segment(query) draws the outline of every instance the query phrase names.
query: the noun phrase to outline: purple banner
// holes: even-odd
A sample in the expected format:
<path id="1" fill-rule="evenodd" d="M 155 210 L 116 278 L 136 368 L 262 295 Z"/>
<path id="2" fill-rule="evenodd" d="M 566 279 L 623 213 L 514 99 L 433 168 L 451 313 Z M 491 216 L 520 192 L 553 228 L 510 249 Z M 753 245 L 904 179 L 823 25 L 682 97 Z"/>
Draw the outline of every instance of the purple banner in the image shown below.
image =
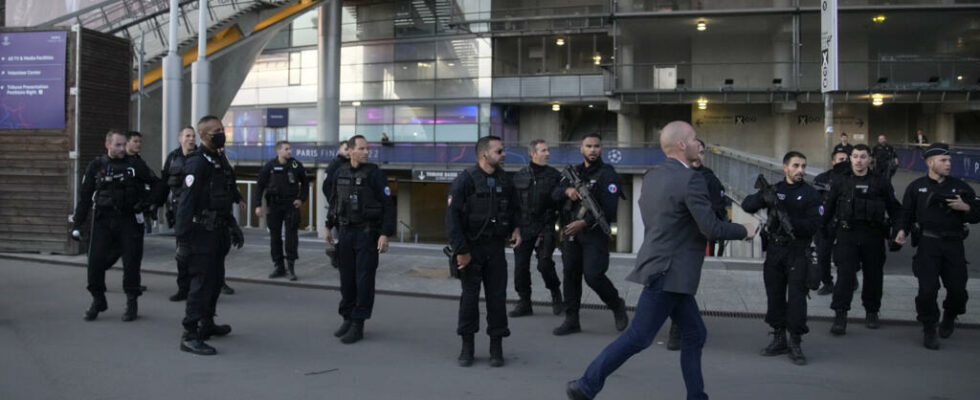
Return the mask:
<path id="1" fill-rule="evenodd" d="M 67 31 L 49 31 L 47 32 L 9 32 L 0 34 L 0 129 L 52 129 L 59 130 L 65 128 L 65 67 Z"/>
<path id="2" fill-rule="evenodd" d="M 376 163 L 393 163 L 412 164 L 429 163 L 467 165 L 476 164 L 474 145 L 470 143 L 452 144 L 445 143 L 431 144 L 419 144 L 399 143 L 388 146 L 372 144 L 369 149 L 369 161 Z M 603 160 L 614 167 L 619 166 L 641 167 L 659 164 L 665 159 L 665 155 L 659 148 L 633 147 L 608 147 L 603 149 Z M 336 146 L 329 146 L 310 143 L 297 142 L 291 143 L 293 157 L 303 162 L 308 163 L 316 161 L 325 162 L 332 160 L 336 154 Z M 232 143 L 227 146 L 226 152 L 232 161 L 258 161 L 271 159 L 276 155 L 272 146 L 256 145 L 237 145 Z M 550 161 L 551 165 L 576 164 L 583 161 L 578 147 L 552 147 Z M 530 161 L 525 146 L 507 146 L 505 162 L 510 165 L 523 165 Z"/>

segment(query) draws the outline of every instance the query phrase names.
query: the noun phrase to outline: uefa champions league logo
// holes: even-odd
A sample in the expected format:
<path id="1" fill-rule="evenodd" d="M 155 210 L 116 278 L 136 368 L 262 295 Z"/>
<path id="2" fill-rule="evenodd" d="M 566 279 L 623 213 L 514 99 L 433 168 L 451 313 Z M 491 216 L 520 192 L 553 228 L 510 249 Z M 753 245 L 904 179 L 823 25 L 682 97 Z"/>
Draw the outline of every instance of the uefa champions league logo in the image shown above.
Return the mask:
<path id="1" fill-rule="evenodd" d="M 2 43 L 3 46 L 9 46 L 10 44 L 9 37 L 7 36 L 3 36 Z"/>
<path id="2" fill-rule="evenodd" d="M 622 154 L 620 150 L 616 149 L 611 149 L 608 153 L 607 157 L 610 163 L 615 164 L 619 164 L 622 160 Z"/>

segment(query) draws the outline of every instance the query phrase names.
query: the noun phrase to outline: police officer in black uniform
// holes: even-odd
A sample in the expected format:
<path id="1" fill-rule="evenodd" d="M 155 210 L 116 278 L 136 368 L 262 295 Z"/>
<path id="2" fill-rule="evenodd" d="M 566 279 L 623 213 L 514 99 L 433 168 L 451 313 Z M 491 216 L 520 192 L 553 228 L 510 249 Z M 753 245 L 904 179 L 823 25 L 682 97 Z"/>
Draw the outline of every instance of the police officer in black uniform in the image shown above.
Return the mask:
<path id="1" fill-rule="evenodd" d="M 336 200 L 331 198 L 333 191 L 333 177 L 337 169 L 341 166 L 349 162 L 347 141 L 343 141 L 338 145 L 335 158 L 329 162 L 325 169 L 324 178 L 321 189 L 326 200 L 326 211 L 325 216 L 330 214 L 329 206 Z M 333 239 L 336 235 L 335 229 L 326 241 L 326 254 L 330 260 L 331 264 L 334 268 L 340 268 L 336 256 L 337 250 Z"/>
<path id="2" fill-rule="evenodd" d="M 915 299 L 917 318 L 924 326 L 924 347 L 934 350 L 939 348 L 938 336 L 945 339 L 952 335 L 957 316 L 965 313 L 968 295 L 966 285 L 968 276 L 963 243 L 967 233 L 966 223 L 980 223 L 980 201 L 971 187 L 960 179 L 949 177 L 951 166 L 948 144 L 934 142 L 925 150 L 924 157 L 929 168 L 928 175 L 911 182 L 904 195 L 901 229 L 896 236 L 896 242 L 904 243 L 909 232 L 913 237 L 912 244 L 918 248 L 913 261 L 913 271 L 919 282 L 918 294 Z M 947 292 L 943 307 L 942 321 L 936 303 L 940 286 L 940 279 Z"/>
<path id="3" fill-rule="evenodd" d="M 833 247 L 836 237 L 836 231 L 831 229 L 822 229 L 814 235 L 814 241 L 816 246 L 817 258 L 817 264 L 820 268 L 822 285 L 817 292 L 818 295 L 827 295 L 833 293 L 834 289 L 834 283 L 831 271 L 831 263 Z M 850 167 L 848 160 L 849 155 L 841 151 L 835 151 L 832 155 L 832 167 L 818 175 L 814 178 L 813 185 L 816 190 L 821 194 L 821 198 L 824 203 L 829 194 L 832 183 L 836 176 L 849 173 Z"/>
<path id="4" fill-rule="evenodd" d="M 518 227 L 520 211 L 519 201 L 511 179 L 503 169 L 505 151 L 500 138 L 495 136 L 484 136 L 476 142 L 477 165 L 469 168 L 457 176 L 450 188 L 446 218 L 446 227 L 462 287 L 457 330 L 462 339 L 462 348 L 458 360 L 460 366 L 467 367 L 473 364 L 474 356 L 474 334 L 479 331 L 479 299 L 481 282 L 485 291 L 487 315 L 487 333 L 490 337 L 490 366 L 495 367 L 503 366 L 502 338 L 510 335 L 507 321 L 506 306 L 507 267 L 504 249 L 509 243 L 510 247 L 518 247 L 521 243 L 521 233 Z"/>
<path id="5" fill-rule="evenodd" d="M 891 224 L 897 224 L 901 206 L 895 197 L 894 189 L 887 179 L 869 172 L 870 150 L 865 144 L 857 144 L 850 155 L 851 171 L 833 183 L 825 205 L 824 222 L 826 230 L 835 226 L 837 232 L 834 256 L 838 269 L 838 281 L 834 291 L 831 307 L 836 312 L 831 331 L 834 335 L 846 334 L 847 317 L 856 284 L 856 274 L 859 266 L 863 270 L 864 282 L 862 293 L 862 302 L 866 312 L 865 323 L 870 330 L 880 327 L 878 315 L 881 303 L 883 278 L 883 267 L 885 259 L 885 239 L 889 237 Z"/>
<path id="6" fill-rule="evenodd" d="M 765 236 L 767 244 L 766 257 L 763 268 L 768 305 L 765 321 L 774 329 L 772 342 L 760 353 L 765 356 L 787 354 L 796 365 L 806 365 L 806 359 L 800 346 L 802 336 L 809 331 L 806 324 L 808 287 L 809 256 L 808 251 L 813 236 L 821 226 L 822 197 L 815 189 L 804 181 L 806 158 L 802 153 L 792 151 L 783 156 L 784 179 L 745 198 L 741 207 L 748 213 L 754 213 L 764 208 L 769 210 L 769 218 L 765 227 Z M 818 279 L 813 279 L 812 285 L 820 284 Z M 786 337 L 787 329 L 790 334 L 789 343 Z M 780 221 L 785 216 L 788 220 Z"/>
<path id="7" fill-rule="evenodd" d="M 885 135 L 879 135 L 877 139 L 878 143 L 873 149 L 872 154 L 874 161 L 874 172 L 889 179 L 891 179 L 897 171 L 898 163 L 897 155 L 893 147 L 888 144 Z"/>
<path id="8" fill-rule="evenodd" d="M 613 312 L 616 329 L 622 332 L 628 324 L 625 302 L 619 295 L 614 285 L 605 275 L 609 265 L 609 238 L 596 223 L 598 217 L 588 212 L 583 213 L 580 197 L 569 181 L 564 178 L 553 193 L 555 201 L 562 201 L 561 216 L 563 229 L 562 254 L 564 279 L 565 319 L 561 325 L 553 330 L 553 334 L 560 336 L 580 332 L 579 311 L 582 294 L 582 278 L 598 294 L 600 298 Z M 587 185 L 592 197 L 602 211 L 603 217 L 610 224 L 614 223 L 617 215 L 617 205 L 620 195 L 620 179 L 613 167 L 602 162 L 601 155 L 602 146 L 600 135 L 593 133 L 586 136 L 579 147 L 585 161 L 573 167 L 578 175 Z"/>
<path id="9" fill-rule="evenodd" d="M 850 155 L 852 151 L 854 146 L 848 143 L 848 136 L 846 132 L 842 132 L 840 136 L 840 141 L 833 149 L 833 153 L 842 152 L 846 154 Z"/>
<path id="10" fill-rule="evenodd" d="M 705 143 L 701 140 L 697 139 L 700 145 L 699 155 L 699 159 L 691 164 L 691 169 L 700 172 L 705 178 L 708 188 L 709 199 L 716 216 L 720 219 L 727 222 L 730 220 L 727 208 L 731 205 L 731 201 L 726 195 L 724 186 L 712 170 L 703 164 L 706 147 Z M 721 255 L 724 251 L 725 244 L 724 241 L 709 241 L 708 255 L 712 256 Z"/>
<path id="11" fill-rule="evenodd" d="M 165 204 L 166 208 L 165 214 L 169 228 L 173 229 L 175 224 L 175 212 L 184 184 L 183 170 L 186 159 L 196 150 L 195 129 L 191 126 L 187 126 L 182 129 L 178 138 L 180 146 L 167 155 L 161 175 L 162 188 L 158 195 L 157 204 Z M 178 288 L 176 293 L 169 297 L 170 301 L 181 301 L 186 300 L 190 283 L 190 276 L 187 269 L 187 260 L 179 254 L 174 256 L 177 263 L 177 276 L 176 280 Z M 182 247 L 179 242 L 176 247 Z"/>
<path id="12" fill-rule="evenodd" d="M 561 178 L 560 172 L 548 165 L 550 154 L 547 141 L 539 139 L 530 141 L 529 153 L 531 160 L 528 166 L 521 169 L 513 177 L 514 185 L 520 200 L 521 215 L 519 227 L 522 235 L 521 245 L 514 248 L 515 264 L 514 284 L 520 299 L 514 309 L 509 313 L 509 317 L 519 317 L 533 314 L 531 302 L 531 281 L 530 262 L 533 251 L 537 254 L 537 268 L 551 294 L 554 315 L 559 315 L 564 307 L 559 278 L 552 258 L 555 248 L 554 226 L 557 219 L 558 205 L 550 196 Z"/>
<path id="13" fill-rule="evenodd" d="M 363 338 L 364 321 L 371 317 L 374 303 L 376 273 L 380 254 L 388 250 L 388 237 L 395 233 L 395 211 L 385 173 L 375 164 L 368 162 L 368 141 L 361 135 L 354 135 L 348 142 L 350 162 L 340 166 L 334 174 L 331 198 L 335 199 L 327 223 L 327 241 L 334 242 L 330 229 L 338 228 L 337 256 L 340 274 L 342 298 L 339 305 L 339 312 L 344 321 L 334 334 L 345 344 L 355 343 Z"/>
<path id="14" fill-rule="evenodd" d="M 136 319 L 138 311 L 138 298 L 141 294 L 140 269 L 142 254 L 142 239 L 144 235 L 141 214 L 152 204 L 146 186 L 153 187 L 159 180 L 146 165 L 135 158 L 125 155 L 126 137 L 122 131 L 110 130 L 106 136 L 105 145 L 108 153 L 90 162 L 79 186 L 78 201 L 72 220 L 74 224 L 72 237 L 77 240 L 81 238 L 81 230 L 91 208 L 93 214 L 88 255 L 88 289 L 94 300 L 84 316 L 85 321 L 92 321 L 107 308 L 105 280 L 105 272 L 120 255 L 123 261 L 123 288 L 127 298 L 127 306 L 121 320 L 130 321 Z"/>
<path id="15" fill-rule="evenodd" d="M 270 234 L 271 257 L 274 262 L 274 270 L 268 278 L 275 278 L 286 276 L 292 281 L 297 280 L 294 269 L 295 261 L 298 257 L 298 226 L 300 217 L 299 208 L 307 200 L 309 183 L 302 163 L 291 157 L 291 144 L 287 141 L 280 141 L 275 144 L 277 157 L 267 162 L 259 171 L 256 191 L 254 195 L 255 215 L 261 217 L 263 212 L 261 204 L 264 192 L 266 201 L 267 211 L 266 219 Z M 285 269 L 283 263 L 284 259 L 282 238 L 285 225 Z"/>
<path id="16" fill-rule="evenodd" d="M 175 231 L 177 238 L 179 256 L 186 257 L 191 280 L 182 324 L 184 329 L 180 346 L 180 350 L 200 355 L 215 355 L 217 350 L 204 342 L 212 336 L 224 336 L 231 332 L 230 325 L 217 325 L 214 321 L 216 306 L 225 272 L 224 259 L 232 245 L 241 248 L 244 243 L 243 234 L 232 214 L 232 206 L 238 195 L 234 173 L 223 152 L 226 139 L 221 119 L 210 115 L 202 118 L 198 123 L 198 131 L 201 138 L 201 146 L 186 159 L 184 170 L 184 188 L 177 205 Z"/>

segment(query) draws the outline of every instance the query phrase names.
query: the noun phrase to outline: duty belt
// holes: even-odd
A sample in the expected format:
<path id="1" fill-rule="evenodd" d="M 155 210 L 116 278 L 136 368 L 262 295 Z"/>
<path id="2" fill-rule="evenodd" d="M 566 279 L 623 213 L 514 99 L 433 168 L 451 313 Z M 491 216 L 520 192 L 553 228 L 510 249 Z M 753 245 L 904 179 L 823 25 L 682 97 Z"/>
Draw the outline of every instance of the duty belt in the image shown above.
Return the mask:
<path id="1" fill-rule="evenodd" d="M 922 232 L 922 236 L 941 240 L 950 241 L 963 240 L 964 236 L 963 232 L 948 231 L 944 232 L 943 231 L 923 230 Z"/>
<path id="2" fill-rule="evenodd" d="M 221 226 L 225 226 L 228 222 L 223 217 L 216 212 L 212 211 L 205 211 L 201 214 L 195 215 L 192 218 L 192 222 L 198 224 L 204 225 L 205 229 L 209 231 Z"/>

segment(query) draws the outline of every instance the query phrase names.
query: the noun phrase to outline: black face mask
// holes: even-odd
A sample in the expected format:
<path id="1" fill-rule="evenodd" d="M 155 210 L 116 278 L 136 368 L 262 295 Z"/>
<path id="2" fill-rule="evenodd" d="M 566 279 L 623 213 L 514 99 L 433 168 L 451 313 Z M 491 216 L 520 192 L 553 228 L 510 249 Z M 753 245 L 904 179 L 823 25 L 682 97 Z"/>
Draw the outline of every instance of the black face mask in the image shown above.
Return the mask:
<path id="1" fill-rule="evenodd" d="M 212 146 L 216 149 L 220 149 L 225 146 L 226 136 L 224 132 L 216 132 L 211 135 L 210 139 Z"/>

